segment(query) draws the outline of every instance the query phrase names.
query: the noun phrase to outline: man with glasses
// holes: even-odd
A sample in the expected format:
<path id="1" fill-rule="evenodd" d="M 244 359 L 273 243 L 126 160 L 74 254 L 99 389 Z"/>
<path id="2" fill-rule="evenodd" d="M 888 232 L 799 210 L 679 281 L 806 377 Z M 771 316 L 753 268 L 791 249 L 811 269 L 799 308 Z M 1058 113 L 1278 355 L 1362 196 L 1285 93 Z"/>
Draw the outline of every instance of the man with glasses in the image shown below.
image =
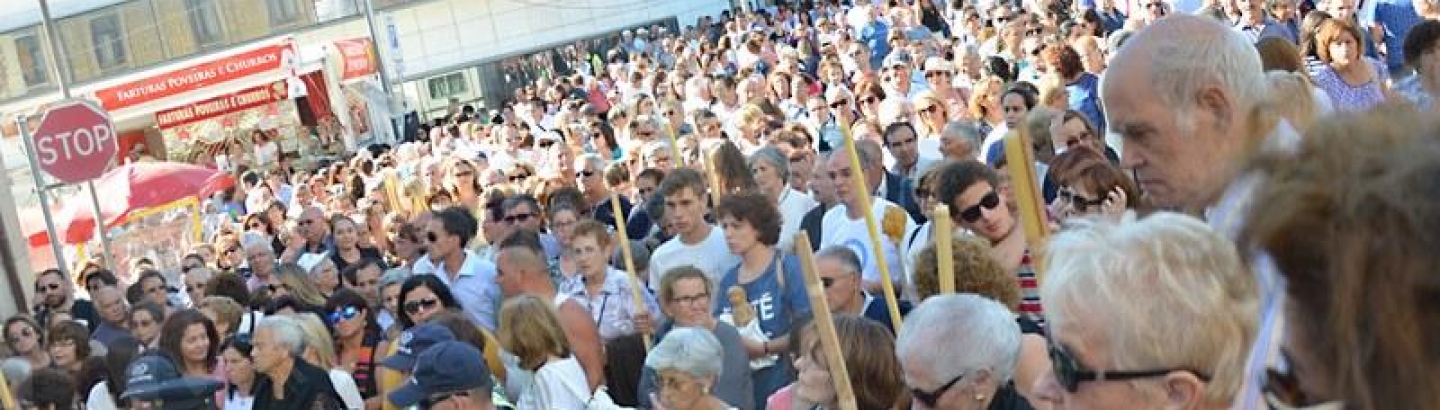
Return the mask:
<path id="1" fill-rule="evenodd" d="M 553 260 L 558 259 L 564 251 L 557 238 L 548 233 L 542 232 L 545 224 L 539 201 L 534 197 L 527 194 L 520 194 L 506 198 L 501 202 L 500 211 L 503 216 L 501 222 L 506 225 L 511 233 L 522 230 L 536 233 L 539 235 L 547 257 Z M 609 206 L 607 200 L 604 205 L 608 210 Z"/>
<path id="2" fill-rule="evenodd" d="M 1240 258 L 1234 244 L 1191 216 L 1161 212 L 1124 225 L 1092 220 L 1054 236 L 1048 244 L 1050 267 L 1042 293 L 1051 306 L 1049 330 L 1051 370 L 1036 383 L 1036 396 L 1063 408 L 1149 408 L 1228 409 L 1241 390 L 1246 356 L 1257 329 L 1259 299 L 1258 284 Z"/>
<path id="3" fill-rule="evenodd" d="M 245 253 L 245 259 L 250 273 L 247 279 L 247 288 L 252 292 L 269 283 L 271 278 L 278 269 L 278 263 L 272 247 L 270 241 L 266 240 L 263 235 L 253 232 L 246 232 L 243 241 L 243 249 Z"/>
<path id="4" fill-rule="evenodd" d="M 594 154 L 585 154 L 575 160 L 577 185 L 585 196 L 585 206 L 589 208 L 591 217 L 606 225 L 615 226 L 616 215 L 610 201 L 611 191 L 602 174 L 607 161 Z M 627 218 L 631 211 L 631 202 L 626 198 L 620 195 L 621 214 L 617 217 Z M 537 219 L 535 223 L 535 231 L 539 232 L 539 223 Z M 554 255 L 559 255 L 551 252 L 551 248 L 547 245 L 547 253 Z M 538 219 L 539 212 L 538 207 L 533 211 Z M 633 240 L 641 239 L 630 235 L 627 231 L 627 235 Z"/>
<path id="5" fill-rule="evenodd" d="M 1012 380 L 1021 354 L 1021 332 L 1012 312 L 1000 303 L 982 296 L 971 294 L 948 294 L 929 297 L 908 315 L 895 340 L 895 352 L 915 409 L 986 409 L 1029 410 L 1033 407 L 1020 393 Z M 1122 405 L 1110 408 L 1139 408 Z"/>
<path id="6" fill-rule="evenodd" d="M 1038 323 L 1043 320 L 1037 281 L 1029 247 L 1024 234 L 1006 203 L 1010 193 L 1002 190 L 998 174 L 986 165 L 977 161 L 948 163 L 935 172 L 939 188 L 935 198 L 942 203 L 949 205 L 952 218 L 963 228 L 988 241 L 993 248 L 992 255 L 1007 272 L 1014 272 L 1020 284 L 1022 300 L 1019 311 Z"/>
<path id="7" fill-rule="evenodd" d="M 334 250 L 334 240 L 330 233 L 329 225 L 325 217 L 325 212 L 321 208 L 312 206 L 304 209 L 300 215 L 295 234 L 299 234 L 299 238 L 291 238 L 282 256 L 283 261 L 294 263 L 304 254 L 326 254 Z"/>
<path id="8" fill-rule="evenodd" d="M 497 325 L 496 316 L 501 294 L 495 282 L 497 266 L 468 250 L 467 245 L 477 236 L 478 224 L 472 213 L 462 207 L 450 207 L 439 212 L 428 222 L 425 235 L 429 242 L 429 253 L 435 262 L 433 274 L 448 286 L 466 314 L 489 331 L 494 332 Z"/>
<path id="9" fill-rule="evenodd" d="M 864 290 L 860 258 L 848 247 L 831 245 L 824 248 L 816 254 L 815 266 L 821 282 L 824 287 L 826 300 L 832 313 L 862 316 L 882 324 L 893 333 L 895 330 L 885 301 Z M 902 315 L 909 312 L 910 304 L 900 300 L 899 305 Z"/>
<path id="10" fill-rule="evenodd" d="M 49 316 L 53 313 L 60 313 L 67 314 L 73 319 L 86 324 L 92 332 L 99 324 L 98 315 L 94 306 L 90 301 L 76 298 L 72 284 L 65 273 L 57 269 L 52 269 L 43 270 L 35 279 L 35 296 L 39 301 L 35 308 L 35 315 L 42 326 L 49 326 Z"/>

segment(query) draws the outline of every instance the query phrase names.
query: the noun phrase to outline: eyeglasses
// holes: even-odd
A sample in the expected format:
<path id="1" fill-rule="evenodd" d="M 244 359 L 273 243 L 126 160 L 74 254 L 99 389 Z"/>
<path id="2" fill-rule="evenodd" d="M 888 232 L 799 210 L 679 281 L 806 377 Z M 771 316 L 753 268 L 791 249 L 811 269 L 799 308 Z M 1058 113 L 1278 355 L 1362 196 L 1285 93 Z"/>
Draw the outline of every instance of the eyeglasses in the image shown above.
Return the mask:
<path id="1" fill-rule="evenodd" d="M 470 392 L 455 392 L 440 394 L 424 399 L 420 404 L 420 408 L 430 408 L 457 397 L 470 397 Z"/>
<path id="2" fill-rule="evenodd" d="M 275 293 L 282 289 L 288 292 L 291 288 L 285 284 L 269 284 L 265 286 L 267 290 L 272 293 Z"/>
<path id="3" fill-rule="evenodd" d="M 187 284 L 186 287 L 189 290 L 203 293 L 206 287 L 205 283 L 196 283 L 194 284 Z"/>
<path id="4" fill-rule="evenodd" d="M 425 238 L 430 242 L 438 242 L 440 238 L 439 234 L 438 234 L 434 232 L 427 232 Z"/>
<path id="5" fill-rule="evenodd" d="M 1145 371 L 1094 371 L 1082 370 L 1081 366 L 1075 358 L 1055 344 L 1050 344 L 1049 351 L 1053 374 L 1059 384 L 1070 393 L 1078 392 L 1080 382 L 1092 382 L 1119 381 L 1158 377 L 1177 371 L 1186 371 L 1194 374 L 1203 381 L 1209 382 L 1211 377 L 1197 371 L 1186 369 L 1168 369 Z"/>
<path id="6" fill-rule="evenodd" d="M 838 109 L 849 106 L 849 100 L 838 100 L 840 101 L 833 102 L 829 104 L 829 107 L 833 109 Z"/>
<path id="7" fill-rule="evenodd" d="M 439 304 L 439 300 L 432 297 L 413 301 L 406 302 L 403 306 L 403 310 L 408 313 L 413 315 L 419 313 L 423 310 L 431 310 Z"/>
<path id="8" fill-rule="evenodd" d="M 677 297 L 671 298 L 671 302 L 687 305 L 693 305 L 699 302 L 706 301 L 709 297 L 709 293 L 701 293 L 694 295 L 681 297 Z"/>
<path id="9" fill-rule="evenodd" d="M 648 197 L 651 193 L 655 191 L 655 188 L 638 188 L 637 191 L 641 196 L 644 196 Z"/>
<path id="10" fill-rule="evenodd" d="M 922 108 L 917 111 L 923 112 L 929 114 L 933 114 L 941 111 L 939 105 L 932 105 Z"/>
<path id="11" fill-rule="evenodd" d="M 988 210 L 994 209 L 999 205 L 1000 201 L 997 193 L 993 190 L 987 194 L 976 204 L 961 211 L 959 215 L 962 220 L 968 223 L 973 223 L 979 220 L 982 216 L 982 208 Z"/>
<path id="12" fill-rule="evenodd" d="M 590 177 L 596 174 L 592 171 L 588 170 L 578 171 L 576 177 L 579 178 Z"/>
<path id="13" fill-rule="evenodd" d="M 910 392 L 915 399 L 929 408 L 934 408 L 939 400 L 947 391 L 964 378 L 965 374 L 963 372 L 933 391 L 927 392 L 917 388 L 911 387 Z"/>
<path id="14" fill-rule="evenodd" d="M 19 336 L 11 336 L 7 335 L 6 340 L 7 342 L 12 344 L 16 342 L 21 339 L 27 339 L 35 336 L 34 331 L 30 328 L 26 327 L 21 330 Z"/>
<path id="15" fill-rule="evenodd" d="M 349 320 L 355 318 L 359 313 L 359 308 L 352 306 L 346 306 L 331 313 L 327 316 L 331 324 L 337 324 L 343 320 Z"/>
<path id="16" fill-rule="evenodd" d="M 59 290 L 61 287 L 61 285 L 57 283 L 52 283 L 48 284 L 36 285 L 36 292 L 44 292 L 48 289 L 49 290 Z"/>
<path id="17" fill-rule="evenodd" d="M 928 71 L 924 74 L 926 78 L 947 77 L 951 75 L 948 71 Z"/>
<path id="18" fill-rule="evenodd" d="M 555 144 L 555 140 L 542 140 L 544 141 L 540 141 L 536 144 L 541 148 L 549 148 Z"/>
<path id="19" fill-rule="evenodd" d="M 1283 370 L 1273 368 L 1267 369 L 1263 390 L 1266 394 L 1266 401 L 1274 408 L 1320 408 L 1320 403 L 1314 402 L 1313 398 L 1307 396 L 1301 387 L 1301 382 L 1295 373 L 1293 366 L 1288 366 Z M 1294 362 L 1285 350 L 1281 349 L 1281 355 L 1285 364 Z"/>
<path id="20" fill-rule="evenodd" d="M 1083 212 L 1092 207 L 1103 205 L 1105 201 L 1102 199 L 1091 199 L 1080 195 L 1076 193 L 1070 187 L 1062 187 L 1058 190 L 1057 194 L 1060 199 L 1068 203 L 1077 210 Z"/>
<path id="21" fill-rule="evenodd" d="M 519 214 L 504 216 L 503 220 L 509 224 L 522 223 L 527 221 L 536 215 L 529 213 L 521 213 Z"/>
<path id="22" fill-rule="evenodd" d="M 513 175 L 508 177 L 509 181 L 514 182 L 521 182 L 525 180 L 531 176 L 530 174 L 520 174 L 518 175 Z"/>
<path id="23" fill-rule="evenodd" d="M 876 103 L 879 101 L 878 98 L 872 97 L 867 97 L 860 99 L 859 102 L 865 105 Z"/>

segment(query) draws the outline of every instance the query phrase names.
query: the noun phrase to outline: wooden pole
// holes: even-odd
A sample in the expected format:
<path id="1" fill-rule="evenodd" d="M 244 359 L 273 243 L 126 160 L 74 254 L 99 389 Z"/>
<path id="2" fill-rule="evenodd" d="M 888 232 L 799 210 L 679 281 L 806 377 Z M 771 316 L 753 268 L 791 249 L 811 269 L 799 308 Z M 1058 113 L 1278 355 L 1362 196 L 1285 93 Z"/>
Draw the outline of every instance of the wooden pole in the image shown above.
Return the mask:
<path id="1" fill-rule="evenodd" d="M 810 245 L 808 234 L 801 232 L 796 235 L 795 242 L 804 275 L 805 287 L 812 309 L 816 326 L 817 338 L 820 342 L 827 362 L 840 410 L 859 410 L 834 323 L 826 297 L 825 289 L 819 277 L 813 252 Z"/>
<path id="2" fill-rule="evenodd" d="M 642 292 L 643 286 L 637 276 L 636 269 L 625 226 L 625 217 L 619 199 L 618 193 L 611 192 L 610 201 L 614 213 L 616 242 L 620 247 L 631 289 L 632 302 L 634 307 L 649 313 L 648 307 L 644 303 Z M 643 334 L 642 337 L 646 351 L 650 350 L 652 341 L 650 334 Z"/>
<path id="3" fill-rule="evenodd" d="M 953 227 L 948 204 L 937 204 L 932 215 L 934 223 L 932 234 L 934 236 L 937 259 L 937 269 L 940 294 L 949 294 L 955 292 L 955 277 L 952 251 L 953 247 Z"/>
<path id="4" fill-rule="evenodd" d="M 673 164 L 675 164 L 675 168 L 682 168 L 686 166 L 686 162 L 678 147 L 678 138 L 676 134 L 675 125 L 667 123 L 667 135 L 669 140 L 673 158 Z"/>
<path id="5" fill-rule="evenodd" d="M 1034 166 L 1034 154 L 1029 136 L 1024 127 L 1020 127 L 1007 136 L 1005 142 L 1005 151 L 1011 183 L 1011 190 L 1015 197 L 1019 212 L 1019 217 L 1031 254 L 1038 256 L 1033 259 L 1037 283 L 1041 280 L 1044 268 L 1042 255 L 1049 233 L 1043 200 Z"/>
<path id="6" fill-rule="evenodd" d="M 710 185 L 710 193 L 712 205 L 712 212 L 717 212 L 720 205 L 721 197 L 726 193 L 722 190 L 721 181 L 718 172 L 715 168 L 713 163 L 710 159 L 710 155 L 702 154 L 702 158 Z M 717 223 L 718 225 L 718 216 Z"/>
<path id="7" fill-rule="evenodd" d="M 897 297 L 888 267 L 883 245 L 881 241 L 878 223 L 871 209 L 872 197 L 865 178 L 854 139 L 850 134 L 847 128 L 841 127 L 845 142 L 845 146 L 851 160 L 851 179 L 855 186 L 855 195 L 863 196 L 860 202 L 861 210 L 864 215 L 874 255 L 874 260 L 880 272 L 884 297 L 893 323 L 896 329 L 900 328 L 902 318 L 899 310 Z"/>
<path id="8" fill-rule="evenodd" d="M 17 409 L 19 408 L 13 395 L 12 394 L 12 389 L 3 373 L 0 373 L 0 404 L 6 409 Z"/>

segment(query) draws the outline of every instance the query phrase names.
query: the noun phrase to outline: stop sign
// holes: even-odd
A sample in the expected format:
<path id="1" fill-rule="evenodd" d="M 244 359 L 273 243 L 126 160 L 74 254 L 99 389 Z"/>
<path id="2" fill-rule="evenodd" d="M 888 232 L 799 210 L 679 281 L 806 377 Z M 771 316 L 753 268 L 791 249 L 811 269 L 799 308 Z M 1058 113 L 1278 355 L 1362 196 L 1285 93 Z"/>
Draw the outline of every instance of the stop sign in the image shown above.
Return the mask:
<path id="1" fill-rule="evenodd" d="M 89 102 L 76 100 L 61 103 L 45 112 L 38 126 L 32 134 L 36 159 L 43 170 L 63 183 L 77 183 L 100 177 L 118 153 L 118 143 L 116 133 L 110 118 L 105 112 Z"/>

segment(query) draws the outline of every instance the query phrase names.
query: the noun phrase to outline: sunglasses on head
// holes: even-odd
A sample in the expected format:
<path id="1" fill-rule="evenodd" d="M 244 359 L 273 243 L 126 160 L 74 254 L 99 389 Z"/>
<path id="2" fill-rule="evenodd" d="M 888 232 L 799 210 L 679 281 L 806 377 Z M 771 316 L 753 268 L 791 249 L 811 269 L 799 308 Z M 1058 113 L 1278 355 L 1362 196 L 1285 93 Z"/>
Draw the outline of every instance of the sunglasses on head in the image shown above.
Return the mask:
<path id="1" fill-rule="evenodd" d="M 427 310 L 433 308 L 439 304 L 439 299 L 433 298 L 427 298 L 406 302 L 403 306 L 404 311 L 410 314 L 417 314 L 423 309 Z"/>
<path id="2" fill-rule="evenodd" d="M 1081 382 L 1091 382 L 1120 381 L 1158 377 L 1163 376 L 1175 371 L 1186 371 L 1194 374 L 1202 381 L 1209 382 L 1211 377 L 1199 372 L 1186 369 L 1168 369 L 1145 371 L 1094 371 L 1084 370 L 1079 362 L 1070 354 L 1057 345 L 1052 343 L 1049 347 L 1049 354 L 1051 361 L 1053 374 L 1060 386 L 1070 393 L 1076 393 Z"/>
<path id="3" fill-rule="evenodd" d="M 994 190 L 983 196 L 978 203 L 963 210 L 959 213 L 960 219 L 968 223 L 973 223 L 977 221 L 983 216 L 982 209 L 991 210 L 996 208 L 1000 203 L 1000 199 Z"/>
<path id="4" fill-rule="evenodd" d="M 929 392 L 916 388 L 911 387 L 910 392 L 915 399 L 929 408 L 935 408 L 940 398 L 944 396 L 948 390 L 964 378 L 965 374 L 962 373 L 936 389 Z"/>
<path id="5" fill-rule="evenodd" d="M 346 306 L 336 310 L 328 315 L 329 323 L 336 324 L 343 320 L 349 320 L 355 318 L 359 313 L 360 309 L 354 306 Z"/>

